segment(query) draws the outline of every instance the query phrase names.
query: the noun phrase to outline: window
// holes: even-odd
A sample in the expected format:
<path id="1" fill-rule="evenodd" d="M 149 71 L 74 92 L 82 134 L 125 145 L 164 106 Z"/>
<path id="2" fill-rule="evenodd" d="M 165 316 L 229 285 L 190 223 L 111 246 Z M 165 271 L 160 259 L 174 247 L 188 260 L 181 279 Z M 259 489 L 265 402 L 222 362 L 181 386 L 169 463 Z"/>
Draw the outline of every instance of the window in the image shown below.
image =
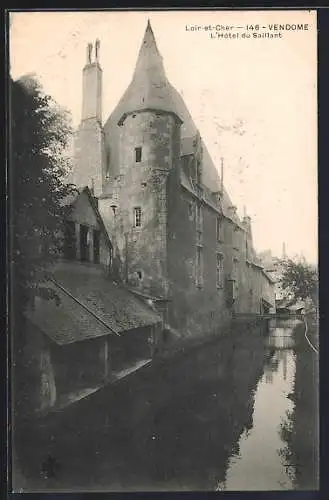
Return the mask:
<path id="1" fill-rule="evenodd" d="M 217 241 L 221 241 L 222 237 L 222 221 L 220 217 L 217 217 L 216 224 L 216 235 Z"/>
<path id="2" fill-rule="evenodd" d="M 223 286 L 223 255 L 219 253 L 217 253 L 216 256 L 216 285 L 218 288 L 222 288 Z"/>
<path id="3" fill-rule="evenodd" d="M 142 148 L 140 147 L 136 147 L 135 150 L 135 162 L 137 163 L 141 162 L 142 156 Z"/>
<path id="4" fill-rule="evenodd" d="M 141 207 L 135 207 L 134 210 L 134 227 L 141 227 L 142 223 L 142 212 Z"/>
<path id="5" fill-rule="evenodd" d="M 236 280 L 237 282 L 238 274 L 238 262 L 239 262 L 237 258 L 233 258 L 232 265 L 232 279 Z"/>
<path id="6" fill-rule="evenodd" d="M 237 226 L 235 226 L 233 230 L 233 239 L 232 244 L 233 242 L 233 248 L 237 250 L 241 249 L 240 248 L 240 234 L 239 227 Z"/>
<path id="7" fill-rule="evenodd" d="M 196 256 L 196 284 L 199 288 L 203 286 L 203 251 L 202 247 L 198 246 L 196 248 L 197 251 Z"/>

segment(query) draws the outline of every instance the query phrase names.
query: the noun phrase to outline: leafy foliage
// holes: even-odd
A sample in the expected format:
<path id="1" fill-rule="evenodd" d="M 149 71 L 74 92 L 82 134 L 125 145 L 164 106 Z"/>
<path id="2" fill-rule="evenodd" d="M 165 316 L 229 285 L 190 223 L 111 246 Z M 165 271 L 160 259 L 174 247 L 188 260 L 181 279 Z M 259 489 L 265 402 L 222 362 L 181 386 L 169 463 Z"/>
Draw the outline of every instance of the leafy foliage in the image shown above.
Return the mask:
<path id="1" fill-rule="evenodd" d="M 305 258 L 300 258 L 295 260 L 289 259 L 282 261 L 282 269 L 283 269 L 281 281 L 281 287 L 291 298 L 304 300 L 311 299 L 315 305 L 317 304 L 318 282 L 318 275 L 316 267 L 306 262 Z"/>
<path id="2" fill-rule="evenodd" d="M 69 168 L 69 160 L 66 154 L 66 149 L 71 133 L 71 127 L 68 113 L 60 108 L 49 95 L 45 95 L 39 82 L 33 76 L 26 76 L 17 81 L 10 81 L 10 143 L 11 147 L 9 169 L 11 246 L 10 251 L 13 301 L 19 314 L 29 299 L 36 295 L 41 295 L 46 298 L 52 297 L 52 291 L 45 284 L 45 270 L 48 264 L 62 246 L 61 233 L 62 221 L 67 209 L 61 201 L 72 193 L 74 186 L 66 184 L 64 180 Z"/>

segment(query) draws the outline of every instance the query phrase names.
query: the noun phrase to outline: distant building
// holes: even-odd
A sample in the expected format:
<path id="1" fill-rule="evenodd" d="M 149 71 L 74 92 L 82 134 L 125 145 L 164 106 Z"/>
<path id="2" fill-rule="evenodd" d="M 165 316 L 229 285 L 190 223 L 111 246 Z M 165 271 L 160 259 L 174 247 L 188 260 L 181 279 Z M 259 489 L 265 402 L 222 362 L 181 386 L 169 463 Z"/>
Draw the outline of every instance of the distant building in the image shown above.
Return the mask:
<path id="1" fill-rule="evenodd" d="M 272 255 L 271 251 L 267 250 L 269 251 L 262 252 L 259 256 L 262 263 L 268 275 L 270 275 L 272 279 L 275 284 L 275 301 L 281 301 L 286 299 L 286 292 L 282 288 L 281 282 L 282 278 L 283 270 L 282 260 Z"/>
<path id="2" fill-rule="evenodd" d="M 94 58 L 92 53 L 93 47 L 88 44 L 86 65 L 83 69 L 83 95 L 81 123 L 76 135 L 74 167 L 71 180 L 79 187 L 92 186 L 98 204 L 98 208 L 113 246 L 112 263 L 117 263 L 116 269 L 125 285 L 143 295 L 152 297 L 167 329 L 183 335 L 203 335 L 227 326 L 233 314 L 275 311 L 274 282 L 257 258 L 253 246 L 251 220 L 247 215 L 240 220 L 215 166 L 182 98 L 166 77 L 162 58 L 158 50 L 150 23 L 148 22 L 131 83 L 107 120 L 102 123 L 102 70 L 99 57 L 100 43 L 96 41 Z"/>

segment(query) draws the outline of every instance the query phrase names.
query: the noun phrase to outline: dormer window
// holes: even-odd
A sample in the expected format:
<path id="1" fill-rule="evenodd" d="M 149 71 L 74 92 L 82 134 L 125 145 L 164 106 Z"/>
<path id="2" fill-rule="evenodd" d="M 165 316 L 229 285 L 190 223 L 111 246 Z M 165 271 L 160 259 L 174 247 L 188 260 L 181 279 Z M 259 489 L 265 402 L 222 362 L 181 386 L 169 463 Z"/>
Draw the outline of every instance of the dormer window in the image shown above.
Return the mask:
<path id="1" fill-rule="evenodd" d="M 140 163 L 142 158 L 142 148 L 140 147 L 136 147 L 135 150 L 135 161 L 136 163 Z"/>

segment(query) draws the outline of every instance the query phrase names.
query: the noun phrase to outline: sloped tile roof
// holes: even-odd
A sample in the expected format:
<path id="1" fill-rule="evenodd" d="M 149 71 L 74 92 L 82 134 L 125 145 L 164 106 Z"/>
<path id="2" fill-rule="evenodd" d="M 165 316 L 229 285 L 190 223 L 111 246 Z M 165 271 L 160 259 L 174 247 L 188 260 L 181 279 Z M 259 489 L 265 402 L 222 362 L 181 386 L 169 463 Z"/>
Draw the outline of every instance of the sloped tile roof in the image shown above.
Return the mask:
<path id="1" fill-rule="evenodd" d="M 46 284 L 55 290 L 59 298 L 59 303 L 57 306 L 54 300 L 45 300 L 39 299 L 36 304 L 35 309 L 27 311 L 26 315 L 31 322 L 54 342 L 60 345 L 63 345 L 111 334 L 112 332 L 75 301 L 53 284 L 50 282 Z"/>
<path id="2" fill-rule="evenodd" d="M 57 307 L 54 301 L 41 301 L 34 311 L 28 313 L 29 319 L 34 323 L 48 336 L 58 344 L 66 344 L 111 334 L 118 334 L 138 328 L 161 323 L 161 317 L 157 314 L 140 299 L 135 296 L 122 286 L 116 284 L 104 275 L 101 269 L 96 266 L 74 262 L 60 261 L 52 269 L 53 280 L 51 285 L 59 296 L 61 304 Z"/>

